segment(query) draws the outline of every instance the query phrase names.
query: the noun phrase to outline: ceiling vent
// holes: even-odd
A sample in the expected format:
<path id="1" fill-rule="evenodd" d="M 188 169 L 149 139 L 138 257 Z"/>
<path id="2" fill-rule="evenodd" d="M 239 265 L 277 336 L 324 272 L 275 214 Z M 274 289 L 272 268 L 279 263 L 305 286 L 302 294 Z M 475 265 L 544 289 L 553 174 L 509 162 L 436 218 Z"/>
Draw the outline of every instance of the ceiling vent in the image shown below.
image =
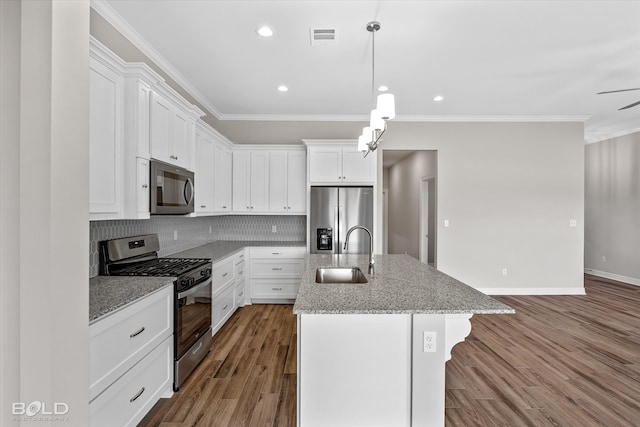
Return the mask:
<path id="1" fill-rule="evenodd" d="M 313 46 L 319 46 L 332 45 L 337 43 L 337 30 L 330 28 L 310 28 L 311 44 Z"/>

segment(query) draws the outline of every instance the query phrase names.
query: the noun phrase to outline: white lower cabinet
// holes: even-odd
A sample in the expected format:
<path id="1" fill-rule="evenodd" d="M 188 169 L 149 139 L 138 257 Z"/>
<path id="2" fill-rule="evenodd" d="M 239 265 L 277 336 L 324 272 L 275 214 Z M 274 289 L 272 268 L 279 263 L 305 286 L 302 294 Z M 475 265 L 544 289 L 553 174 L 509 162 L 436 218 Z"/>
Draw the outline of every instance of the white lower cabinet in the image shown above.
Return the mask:
<path id="1" fill-rule="evenodd" d="M 251 298 L 252 303 L 289 303 L 296 298 L 298 290 L 305 268 L 305 258 L 306 248 L 302 247 L 257 247 L 250 249 L 249 263 Z"/>
<path id="2" fill-rule="evenodd" d="M 216 297 L 215 296 L 212 306 L 212 333 L 215 334 L 224 324 L 235 310 L 236 309 L 234 291 L 235 293 L 235 286 L 229 286 L 226 290 Z"/>
<path id="3" fill-rule="evenodd" d="M 90 425 L 95 427 L 134 426 L 139 422 L 161 397 L 166 397 L 167 390 L 172 388 L 173 380 L 173 339 L 170 337 L 165 339 L 162 343 L 111 386 L 90 403 L 89 407 L 90 415 Z"/>
<path id="4" fill-rule="evenodd" d="M 166 287 L 147 296 L 91 324 L 89 328 L 89 384 L 90 422 L 91 426 L 135 425 L 157 401 L 163 395 L 172 394 L 173 372 L 173 286 Z"/>

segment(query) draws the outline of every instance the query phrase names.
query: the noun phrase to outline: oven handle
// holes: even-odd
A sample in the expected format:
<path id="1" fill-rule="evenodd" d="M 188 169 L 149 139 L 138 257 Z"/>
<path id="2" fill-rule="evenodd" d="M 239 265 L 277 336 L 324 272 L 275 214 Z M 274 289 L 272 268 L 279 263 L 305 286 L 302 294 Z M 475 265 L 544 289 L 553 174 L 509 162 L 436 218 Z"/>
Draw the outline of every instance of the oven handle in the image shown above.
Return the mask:
<path id="1" fill-rule="evenodd" d="M 183 292 L 178 293 L 177 298 L 180 299 L 192 294 L 198 292 L 200 287 L 211 285 L 212 283 L 212 278 L 210 278 L 205 281 Z"/>

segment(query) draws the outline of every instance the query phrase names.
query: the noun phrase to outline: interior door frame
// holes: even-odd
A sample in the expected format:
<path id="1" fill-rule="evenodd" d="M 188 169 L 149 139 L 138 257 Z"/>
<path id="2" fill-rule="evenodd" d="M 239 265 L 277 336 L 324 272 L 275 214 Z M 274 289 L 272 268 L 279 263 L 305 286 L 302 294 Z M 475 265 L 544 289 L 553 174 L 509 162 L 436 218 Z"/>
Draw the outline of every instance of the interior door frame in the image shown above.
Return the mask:
<path id="1" fill-rule="evenodd" d="M 435 177 L 431 176 L 425 176 L 420 179 L 420 212 L 419 231 L 420 235 L 419 252 L 419 260 L 428 265 L 429 251 L 428 253 L 429 245 L 429 240 L 436 236 L 428 236 L 429 230 L 429 185 L 431 182 L 435 182 Z M 434 255 L 434 262 L 435 260 L 435 253 Z"/>

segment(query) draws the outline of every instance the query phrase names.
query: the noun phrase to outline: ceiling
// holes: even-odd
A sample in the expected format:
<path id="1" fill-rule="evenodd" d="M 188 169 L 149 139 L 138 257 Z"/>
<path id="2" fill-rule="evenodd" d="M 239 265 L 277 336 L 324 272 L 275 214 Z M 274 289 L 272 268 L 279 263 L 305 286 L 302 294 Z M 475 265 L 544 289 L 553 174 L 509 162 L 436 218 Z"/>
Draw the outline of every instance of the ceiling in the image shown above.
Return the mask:
<path id="1" fill-rule="evenodd" d="M 106 4 L 132 28 L 139 48 L 148 44 L 155 50 L 150 57 L 160 58 L 170 66 L 168 72 L 177 82 L 189 82 L 188 90 L 215 118 L 221 132 L 236 142 L 255 142 L 250 135 L 267 130 L 272 138 L 280 132 L 284 141 L 328 135 L 333 138 L 355 138 L 372 105 L 371 34 L 364 29 L 368 21 L 377 20 L 382 24 L 375 40 L 375 86 L 385 84 L 396 97 L 396 121 L 503 121 L 585 120 L 585 140 L 590 142 L 640 130 L 640 106 L 619 112 L 620 107 L 640 100 L 640 91 L 595 95 L 600 91 L 640 87 L 640 1 L 306 1 L 106 0 Z M 311 46 L 310 27 L 337 29 L 337 43 L 329 46 Z M 256 28 L 266 24 L 275 30 L 274 36 L 265 39 L 257 35 Z M 433 102 L 434 95 L 444 95 L 444 102 Z M 289 92 L 278 92 L 277 87 L 285 84 Z M 335 122 L 329 134 L 326 121 Z"/>

